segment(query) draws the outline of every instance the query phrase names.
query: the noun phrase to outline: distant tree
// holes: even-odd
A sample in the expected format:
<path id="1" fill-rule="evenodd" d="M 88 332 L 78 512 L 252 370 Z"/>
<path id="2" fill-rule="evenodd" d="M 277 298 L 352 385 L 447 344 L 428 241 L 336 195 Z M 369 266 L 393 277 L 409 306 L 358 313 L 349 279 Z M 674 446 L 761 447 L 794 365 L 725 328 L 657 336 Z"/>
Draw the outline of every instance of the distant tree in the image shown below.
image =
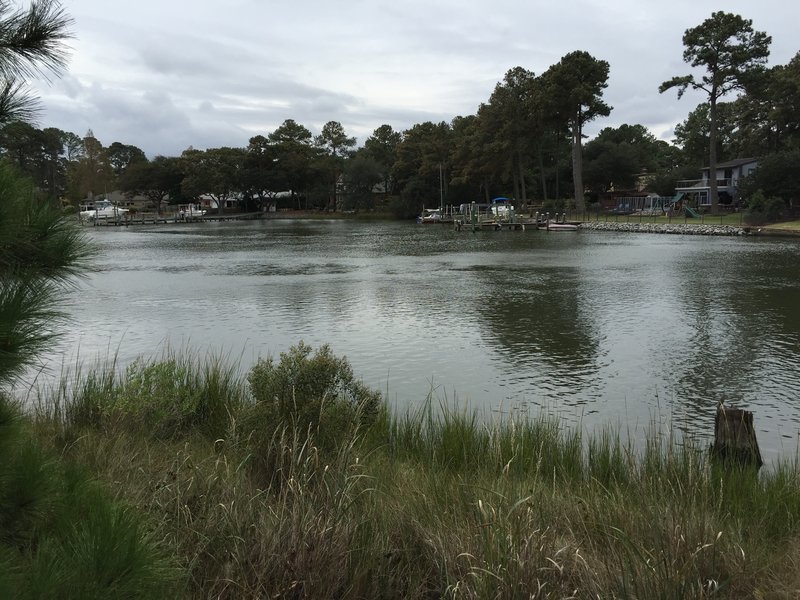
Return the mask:
<path id="1" fill-rule="evenodd" d="M 735 132 L 733 136 L 733 146 L 740 156 L 763 156 L 770 153 L 785 151 L 800 147 L 800 104 L 797 100 L 800 96 L 800 52 L 786 65 L 778 65 L 762 72 L 758 71 L 747 79 L 743 94 L 732 104 L 732 114 L 735 125 Z"/>
<path id="2" fill-rule="evenodd" d="M 585 145 L 584 151 L 585 179 L 588 186 L 596 191 L 604 191 L 613 186 L 619 189 L 631 189 L 641 173 L 654 173 L 658 168 L 658 154 L 661 149 L 654 135 L 642 125 L 631 125 L 625 124 L 615 128 L 603 128 L 596 137 Z"/>
<path id="3" fill-rule="evenodd" d="M 77 134 L 70 132 L 62 132 L 62 140 L 64 147 L 65 155 L 68 162 L 76 161 L 85 155 L 85 149 L 83 139 Z"/>
<path id="4" fill-rule="evenodd" d="M 42 151 L 42 137 L 41 132 L 29 123 L 22 121 L 15 121 L 6 124 L 0 128 L 0 154 L 13 164 L 23 173 L 36 180 L 36 174 Z"/>
<path id="5" fill-rule="evenodd" d="M 219 214 L 223 213 L 227 201 L 235 197 L 237 193 L 241 191 L 243 186 L 242 177 L 246 155 L 245 150 L 238 148 L 223 147 L 207 149 L 206 151 L 190 150 L 185 151 L 182 156 L 182 162 L 185 175 L 182 181 L 181 188 L 183 193 L 188 196 L 195 197 L 206 194 L 212 197 L 217 204 Z"/>
<path id="6" fill-rule="evenodd" d="M 68 175 L 72 195 L 80 200 L 87 197 L 92 198 L 95 194 L 106 193 L 113 190 L 114 177 L 112 169 L 108 162 L 105 149 L 90 129 L 84 137 L 83 142 L 84 153 L 78 160 L 71 165 Z"/>
<path id="7" fill-rule="evenodd" d="M 7 1 L 0 2 L 0 124 L 17 120 L 32 121 L 38 112 L 37 100 L 26 91 L 24 78 L 48 72 L 58 75 L 66 64 L 67 50 L 65 41 L 72 36 L 69 30 L 73 22 L 56 0 L 36 0 L 26 9 L 13 10 L 12 3 Z"/>
<path id="8" fill-rule="evenodd" d="M 63 195 L 66 185 L 66 161 L 64 154 L 63 132 L 59 129 L 50 127 L 41 131 L 42 149 L 42 178 L 41 189 L 46 191 L 49 198 L 55 199 Z"/>
<path id="9" fill-rule="evenodd" d="M 787 65 L 774 68 L 771 73 L 764 91 L 764 97 L 772 101 L 771 122 L 775 143 L 772 147 L 778 150 L 800 149 L 800 85 L 800 52 L 798 52 Z"/>
<path id="10" fill-rule="evenodd" d="M 362 149 L 346 162 L 344 173 L 344 178 L 346 193 L 346 200 L 343 204 L 344 209 L 370 209 L 374 207 L 373 189 L 383 178 L 383 171 L 381 166 L 366 150 Z"/>
<path id="11" fill-rule="evenodd" d="M 402 139 L 401 133 L 394 131 L 390 125 L 384 124 L 374 130 L 373 134 L 367 138 L 364 145 L 364 149 L 367 155 L 379 165 L 382 173 L 382 179 L 384 186 L 385 194 L 390 194 L 394 192 L 394 182 L 391 176 L 393 166 L 396 160 L 397 152 L 397 148 Z"/>
<path id="12" fill-rule="evenodd" d="M 129 145 L 118 142 L 113 142 L 106 150 L 106 158 L 113 173 L 116 178 L 121 177 L 126 170 L 134 164 L 147 161 L 145 153 L 139 148 L 133 145 Z"/>
<path id="13" fill-rule="evenodd" d="M 356 138 L 347 136 L 341 123 L 334 121 L 329 121 L 323 126 L 321 134 L 315 138 L 315 142 L 327 158 L 327 170 L 331 179 L 331 208 L 336 211 L 338 204 L 338 192 L 339 178 L 342 172 L 345 158 L 350 155 L 356 144 Z"/>
<path id="14" fill-rule="evenodd" d="M 281 169 L 280 161 L 276 145 L 270 142 L 265 136 L 259 135 L 250 138 L 244 163 L 243 182 L 243 189 L 248 209 L 263 207 L 266 202 L 278 192 L 286 191 L 289 187 L 285 174 Z"/>
<path id="15" fill-rule="evenodd" d="M 318 155 L 317 149 L 312 146 L 313 136 L 307 128 L 291 119 L 287 119 L 273 132 L 266 136 L 270 143 L 274 145 L 276 154 L 278 168 L 282 171 L 290 188 L 293 200 L 296 200 L 298 209 L 302 207 L 300 199 L 301 195 L 313 182 L 313 174 L 312 163 Z"/>
<path id="16" fill-rule="evenodd" d="M 451 166 L 450 183 L 448 188 L 450 204 L 459 204 L 472 202 L 480 198 L 483 190 L 484 195 L 488 196 L 493 171 L 487 161 L 483 135 L 485 131 L 481 129 L 478 115 L 472 115 L 455 117 L 451 123 L 452 139 L 449 162 Z"/>
<path id="17" fill-rule="evenodd" d="M 583 128 L 585 124 L 600 116 L 609 116 L 611 109 L 602 99 L 603 90 L 608 86 L 609 64 L 603 60 L 598 60 L 585 51 L 575 51 L 566 55 L 555 65 L 551 67 L 543 75 L 546 92 L 552 114 L 570 128 L 572 144 L 572 165 L 575 203 L 578 210 L 585 209 L 583 178 L 582 153 Z"/>
<path id="18" fill-rule="evenodd" d="M 449 159 L 451 154 L 452 130 L 447 122 L 434 123 L 429 121 L 414 126 L 404 132 L 402 141 L 398 147 L 397 156 L 393 171 L 393 176 L 402 190 L 413 183 L 413 190 L 404 194 L 406 206 L 403 210 L 406 215 L 409 210 L 420 210 L 424 202 L 428 206 L 437 206 L 447 198 L 449 179 Z M 417 207 L 413 204 L 424 198 Z"/>
<path id="19" fill-rule="evenodd" d="M 121 190 L 130 193 L 145 195 L 156 208 L 158 212 L 162 212 L 163 203 L 169 199 L 173 203 L 178 201 L 181 196 L 181 183 L 184 177 L 180 159 L 173 157 L 156 156 L 152 161 L 135 161 L 122 173 L 118 182 Z"/>
<path id="20" fill-rule="evenodd" d="M 503 180 L 511 182 L 514 197 L 526 204 L 527 194 L 525 175 L 532 160 L 534 142 L 542 132 L 538 131 L 534 105 L 535 99 L 535 74 L 519 66 L 508 71 L 505 75 L 503 81 L 497 84 L 488 102 L 479 109 L 479 124 L 483 140 L 483 146 L 488 152 L 493 170 L 500 175 Z"/>
<path id="21" fill-rule="evenodd" d="M 674 196 L 676 188 L 679 182 L 698 178 L 698 170 L 696 166 L 690 165 L 685 165 L 681 166 L 674 166 L 670 168 L 661 169 L 649 178 L 648 187 L 649 191 L 653 192 L 661 196 Z"/>
<path id="22" fill-rule="evenodd" d="M 739 183 L 739 194 L 745 201 L 757 191 L 761 191 L 765 196 L 773 198 L 781 198 L 790 207 L 800 206 L 800 149 L 795 149 L 768 155 L 760 159 L 757 168 L 746 178 Z"/>
<path id="23" fill-rule="evenodd" d="M 707 72 L 699 79 L 692 75 L 677 76 L 661 84 L 658 91 L 662 93 L 671 88 L 678 88 L 678 99 L 690 87 L 705 93 L 708 97 L 709 115 L 709 167 L 710 171 L 709 192 L 712 212 L 716 212 L 718 205 L 718 192 L 716 176 L 717 150 L 718 101 L 732 91 L 743 88 L 748 78 L 763 67 L 768 58 L 771 39 L 766 33 L 753 30 L 752 21 L 733 14 L 719 11 L 714 13 L 699 26 L 686 30 L 683 36 L 684 53 L 682 58 L 693 67 L 703 67 Z"/>
<path id="24" fill-rule="evenodd" d="M 0 127 L 0 155 L 13 164 L 23 173 L 32 179 L 37 188 L 53 200 L 63 195 L 66 184 L 66 162 L 63 156 L 64 148 L 62 137 L 63 132 L 55 128 L 37 129 L 28 123 L 16 121 Z"/>
<path id="25" fill-rule="evenodd" d="M 710 135 L 709 104 L 702 103 L 689 113 L 687 119 L 675 127 L 675 136 L 676 142 L 683 150 L 686 161 L 696 167 L 707 166 L 709 153 Z M 717 106 L 717 130 L 715 142 L 717 156 L 732 152 L 734 136 L 737 125 L 734 115 L 734 108 L 732 103 L 720 102 Z"/>

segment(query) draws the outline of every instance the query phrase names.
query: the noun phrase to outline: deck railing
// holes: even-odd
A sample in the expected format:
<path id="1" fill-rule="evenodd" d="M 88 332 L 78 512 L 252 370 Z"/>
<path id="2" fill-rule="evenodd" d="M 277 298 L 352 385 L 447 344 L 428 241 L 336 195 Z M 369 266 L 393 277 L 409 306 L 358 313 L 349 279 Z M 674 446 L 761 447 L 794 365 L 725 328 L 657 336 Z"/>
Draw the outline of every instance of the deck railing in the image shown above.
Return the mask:
<path id="1" fill-rule="evenodd" d="M 710 185 L 710 180 L 706 179 L 693 179 L 691 180 L 681 180 L 677 182 L 676 190 L 689 190 L 708 189 Z M 721 189 L 734 187 L 732 178 L 722 178 L 717 180 L 717 186 Z"/>

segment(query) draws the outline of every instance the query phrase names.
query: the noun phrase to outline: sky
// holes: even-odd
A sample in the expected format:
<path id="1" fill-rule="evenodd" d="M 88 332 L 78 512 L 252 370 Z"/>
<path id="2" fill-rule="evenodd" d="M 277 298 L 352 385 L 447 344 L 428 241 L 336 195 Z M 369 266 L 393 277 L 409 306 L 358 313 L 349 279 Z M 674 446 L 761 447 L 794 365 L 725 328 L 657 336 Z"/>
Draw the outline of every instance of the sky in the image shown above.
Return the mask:
<path id="1" fill-rule="evenodd" d="M 740 14 L 772 37 L 770 65 L 786 64 L 800 49 L 796 28 L 800 20 L 800 3 L 795 0 L 726 1 L 723 6 L 703 0 L 560 0 L 149 0 L 122 2 L 103 0 L 65 0 L 62 5 L 74 20 L 69 66 L 62 78 L 30 82 L 43 107 L 38 127 L 56 127 L 82 136 L 90 129 L 105 147 L 116 141 L 141 147 L 150 156 L 176 156 L 189 147 L 246 146 L 251 136 L 268 134 L 291 118 L 317 135 L 327 121 L 338 121 L 360 144 L 384 123 L 400 132 L 424 121 L 450 121 L 456 116 L 474 115 L 509 69 L 520 66 L 539 75 L 570 51 L 583 50 L 610 63 L 610 77 L 603 99 L 614 108 L 609 117 L 597 119 L 586 128 L 589 138 L 605 127 L 642 123 L 661 139 L 672 140 L 673 130 L 703 98 L 691 91 L 678 101 L 675 89 L 659 95 L 659 83 L 693 71 L 682 59 L 682 34 L 719 10 Z"/>

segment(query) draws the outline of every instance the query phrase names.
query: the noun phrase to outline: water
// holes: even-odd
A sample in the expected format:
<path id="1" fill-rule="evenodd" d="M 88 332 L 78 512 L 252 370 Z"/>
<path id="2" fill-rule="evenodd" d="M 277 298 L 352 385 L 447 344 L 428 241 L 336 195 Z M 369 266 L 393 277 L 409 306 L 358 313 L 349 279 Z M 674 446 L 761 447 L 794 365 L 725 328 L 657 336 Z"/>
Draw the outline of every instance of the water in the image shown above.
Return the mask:
<path id="1" fill-rule="evenodd" d="M 439 401 L 474 407 L 487 413 L 545 409 L 575 426 L 620 425 L 624 430 L 641 431 L 653 420 L 706 438 L 712 432 L 715 407 L 720 400 L 754 411 L 762 452 L 766 457 L 788 456 L 796 452 L 800 417 L 796 392 L 800 386 L 800 243 L 774 240 L 578 232 L 456 232 L 447 227 L 405 224 L 270 220 L 264 221 L 169 225 L 129 228 L 87 228 L 87 234 L 100 251 L 93 271 L 68 298 L 67 309 L 73 318 L 48 359 L 44 378 L 57 375 L 62 365 L 116 354 L 123 365 L 139 355 L 156 357 L 166 346 L 224 353 L 246 370 L 259 356 L 276 356 L 301 340 L 315 347 L 328 342 L 337 355 L 346 355 L 363 381 L 385 393 L 397 408 L 420 405 L 431 391 Z"/>

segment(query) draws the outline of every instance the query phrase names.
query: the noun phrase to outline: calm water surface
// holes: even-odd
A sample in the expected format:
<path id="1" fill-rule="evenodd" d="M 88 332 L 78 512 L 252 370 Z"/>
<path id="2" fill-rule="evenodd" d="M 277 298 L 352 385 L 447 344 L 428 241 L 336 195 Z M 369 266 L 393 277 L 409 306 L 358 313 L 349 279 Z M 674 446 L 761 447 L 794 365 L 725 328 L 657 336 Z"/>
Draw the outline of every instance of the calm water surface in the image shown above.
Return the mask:
<path id="1" fill-rule="evenodd" d="M 800 245 L 796 241 L 578 232 L 517 232 L 457 233 L 446 227 L 399 224 L 274 220 L 130 228 L 88 228 L 87 234 L 100 250 L 95 270 L 70 297 L 71 325 L 49 359 L 49 373 L 58 373 L 62 364 L 116 354 L 121 365 L 140 355 L 155 357 L 167 346 L 224 353 L 246 368 L 260 356 L 276 355 L 302 340 L 315 347 L 328 342 L 336 354 L 346 355 L 363 381 L 384 391 L 397 408 L 420 405 L 431 390 L 439 400 L 493 412 L 545 409 L 575 426 L 619 425 L 638 432 L 654 420 L 705 437 L 712 431 L 715 406 L 721 400 L 754 410 L 762 452 L 771 458 L 796 451 L 800 417 Z"/>

